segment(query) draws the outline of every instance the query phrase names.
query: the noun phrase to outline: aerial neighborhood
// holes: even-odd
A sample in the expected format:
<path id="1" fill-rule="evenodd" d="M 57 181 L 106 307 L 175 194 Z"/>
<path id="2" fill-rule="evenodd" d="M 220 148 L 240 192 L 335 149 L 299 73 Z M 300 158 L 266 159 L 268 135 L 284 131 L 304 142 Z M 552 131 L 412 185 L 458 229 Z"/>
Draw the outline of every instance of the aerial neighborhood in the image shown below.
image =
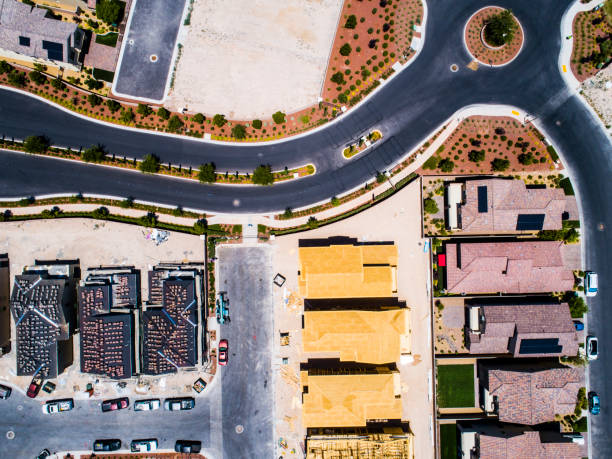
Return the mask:
<path id="1" fill-rule="evenodd" d="M 611 336 L 608 331 L 610 219 L 612 129 L 612 0 L 507 1 L 502 4 L 416 0 L 174 0 L 0 0 L 0 425 L 0 457 L 20 459 L 128 458 L 215 459 L 571 459 L 612 457 L 612 424 L 608 420 Z"/>

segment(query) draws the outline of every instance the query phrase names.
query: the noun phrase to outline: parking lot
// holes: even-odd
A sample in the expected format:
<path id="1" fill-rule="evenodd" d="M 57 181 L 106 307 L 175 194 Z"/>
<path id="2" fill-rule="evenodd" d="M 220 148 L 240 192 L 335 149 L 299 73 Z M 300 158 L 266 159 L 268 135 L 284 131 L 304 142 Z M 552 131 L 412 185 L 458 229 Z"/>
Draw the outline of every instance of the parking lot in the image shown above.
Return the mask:
<path id="1" fill-rule="evenodd" d="M 181 23 L 186 0 L 176 0 L 169 2 L 162 0 L 135 0 L 128 23 L 128 29 L 123 43 L 118 65 L 118 69 L 112 92 L 120 96 L 144 99 L 151 101 L 160 101 L 164 99 L 166 87 L 172 65 L 172 59 L 176 43 L 177 36 Z"/>
<path id="2" fill-rule="evenodd" d="M 222 401 L 221 410 L 223 430 L 224 458 L 274 458 L 273 427 L 274 401 L 273 396 L 272 363 L 273 308 L 272 299 L 272 271 L 271 250 L 269 246 L 256 247 L 225 246 L 218 249 L 218 291 L 225 291 L 229 302 L 230 323 L 221 325 L 220 339 L 228 339 L 229 357 L 228 365 L 221 369 Z"/>

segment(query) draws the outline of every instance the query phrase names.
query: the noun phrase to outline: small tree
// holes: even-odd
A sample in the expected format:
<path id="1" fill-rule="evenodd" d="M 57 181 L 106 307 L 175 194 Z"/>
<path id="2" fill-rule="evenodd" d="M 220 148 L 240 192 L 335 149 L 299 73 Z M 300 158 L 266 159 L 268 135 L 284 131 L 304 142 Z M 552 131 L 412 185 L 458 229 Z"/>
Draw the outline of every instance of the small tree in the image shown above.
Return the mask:
<path id="1" fill-rule="evenodd" d="M 122 17 L 123 11 L 123 4 L 118 0 L 98 0 L 96 7 L 96 16 L 101 20 L 109 24 L 118 24 Z"/>
<path id="2" fill-rule="evenodd" d="M 206 119 L 204 115 L 202 113 L 198 113 L 192 117 L 193 121 L 199 124 L 203 124 L 203 123 Z"/>
<path id="3" fill-rule="evenodd" d="M 427 170 L 434 170 L 437 168 L 439 160 L 436 156 L 432 156 L 425 161 L 422 167 Z"/>
<path id="4" fill-rule="evenodd" d="M 147 215 L 140 217 L 139 221 L 141 225 L 149 227 L 154 227 L 158 224 L 158 219 L 157 215 L 153 212 L 148 212 Z"/>
<path id="5" fill-rule="evenodd" d="M 335 196 L 333 197 L 332 197 L 330 201 L 332 205 L 333 206 L 335 207 L 339 205 L 340 204 L 340 200 Z"/>
<path id="6" fill-rule="evenodd" d="M 147 117 L 153 113 L 153 109 L 149 106 L 146 104 L 139 103 L 137 109 L 137 113 L 142 116 Z"/>
<path id="7" fill-rule="evenodd" d="M 429 214 L 435 214 L 439 212 L 439 209 L 437 204 L 435 200 L 430 198 L 426 198 L 423 203 L 424 211 Z"/>
<path id="8" fill-rule="evenodd" d="M 382 172 L 378 172 L 376 176 L 376 179 L 377 183 L 382 183 L 386 181 L 387 179 L 386 175 L 383 173 Z"/>
<path id="9" fill-rule="evenodd" d="M 208 228 L 207 221 L 206 219 L 202 218 L 203 219 L 198 219 L 194 224 L 193 226 L 196 233 L 200 234 L 204 234 Z"/>
<path id="10" fill-rule="evenodd" d="M 58 77 L 51 80 L 51 86 L 56 89 L 59 90 L 64 90 L 66 87 L 64 83 L 62 82 L 61 78 Z"/>
<path id="11" fill-rule="evenodd" d="M 87 96 L 87 100 L 92 107 L 93 107 L 100 105 L 102 103 L 102 99 L 98 96 L 95 94 L 90 94 Z"/>
<path id="12" fill-rule="evenodd" d="M 170 112 L 166 109 L 164 107 L 160 107 L 157 112 L 157 116 L 161 119 L 164 120 L 168 120 L 170 117 Z"/>
<path id="13" fill-rule="evenodd" d="M 181 130 L 183 128 L 184 124 L 178 115 L 173 115 L 169 120 L 167 125 L 168 129 L 172 132 L 177 132 Z"/>
<path id="14" fill-rule="evenodd" d="M 261 120 L 257 119 L 256 119 L 252 121 L 252 127 L 255 129 L 261 129 L 263 124 Z"/>
<path id="15" fill-rule="evenodd" d="M 447 158 L 440 160 L 438 164 L 438 167 L 442 172 L 449 173 L 453 171 L 455 165 L 453 161 Z"/>
<path id="16" fill-rule="evenodd" d="M 28 136 L 25 140 L 23 144 L 25 151 L 29 153 L 44 153 L 47 149 L 49 145 L 49 141 L 46 137 L 42 136 Z"/>
<path id="17" fill-rule="evenodd" d="M 285 123 L 286 119 L 285 118 L 286 114 L 280 111 L 278 111 L 272 115 L 272 117 L 273 121 L 277 124 L 281 124 Z"/>
<path id="18" fill-rule="evenodd" d="M 29 77 L 31 81 L 38 85 L 42 85 L 42 84 L 46 83 L 47 79 L 45 75 L 38 71 L 33 71 L 29 73 Z"/>
<path id="19" fill-rule="evenodd" d="M 355 29 L 355 28 L 357 24 L 357 19 L 355 15 L 350 15 L 347 19 L 346 23 L 345 23 L 344 27 L 348 29 Z"/>
<path id="20" fill-rule="evenodd" d="M 352 50 L 351 46 L 347 43 L 346 43 L 340 48 L 339 53 L 343 56 L 349 56 Z"/>
<path id="21" fill-rule="evenodd" d="M 284 218 L 288 219 L 293 217 L 293 212 L 291 208 L 289 207 L 287 207 L 284 212 L 283 217 L 284 215 Z"/>
<path id="22" fill-rule="evenodd" d="M 270 165 L 259 165 L 254 171 L 252 177 L 252 183 L 260 185 L 271 185 L 274 181 L 274 177 Z"/>
<path id="23" fill-rule="evenodd" d="M 94 145 L 83 152 L 81 157 L 84 161 L 89 162 L 102 162 L 106 157 L 106 152 L 104 148 L 100 145 Z"/>
<path id="24" fill-rule="evenodd" d="M 517 25 L 510 10 L 505 10 L 491 17 L 485 26 L 484 33 L 485 40 L 490 44 L 497 46 L 502 46 L 512 41 L 515 32 L 517 28 Z"/>
<path id="25" fill-rule="evenodd" d="M 85 81 L 85 85 L 87 86 L 89 90 L 97 90 L 101 89 L 104 85 L 105 84 L 101 81 L 96 80 L 90 77 L 88 77 Z"/>
<path id="26" fill-rule="evenodd" d="M 232 132 L 232 136 L 236 138 L 237 139 L 242 139 L 246 138 L 247 134 L 247 131 L 245 126 L 241 124 L 235 124 L 237 125 L 233 126 L 231 132 Z"/>
<path id="27" fill-rule="evenodd" d="M 518 162 L 524 165 L 530 165 L 534 163 L 535 159 L 532 153 L 528 152 L 529 153 L 523 153 L 519 155 L 518 156 Z"/>
<path id="28" fill-rule="evenodd" d="M 340 93 L 338 96 L 338 101 L 341 103 L 346 103 L 348 100 L 348 96 L 344 93 Z"/>
<path id="29" fill-rule="evenodd" d="M 227 121 L 224 115 L 220 114 L 215 114 L 213 118 L 213 124 L 218 127 L 220 128 L 224 126 L 227 122 Z"/>
<path id="30" fill-rule="evenodd" d="M 345 83 L 344 76 L 342 72 L 336 72 L 331 76 L 330 80 L 335 83 L 339 85 L 341 85 Z"/>
<path id="31" fill-rule="evenodd" d="M 159 158 L 155 155 L 147 154 L 144 158 L 139 165 L 139 170 L 145 173 L 155 173 L 159 171 L 160 166 L 160 162 Z"/>
<path id="32" fill-rule="evenodd" d="M 26 85 L 26 81 L 25 72 L 13 71 L 8 74 L 8 82 L 12 85 L 19 87 L 22 87 Z"/>
<path id="33" fill-rule="evenodd" d="M 496 158 L 491 162 L 492 170 L 498 172 L 502 172 L 508 169 L 510 165 L 510 161 L 506 159 L 500 158 Z"/>
<path id="34" fill-rule="evenodd" d="M 13 69 L 13 67 L 8 63 L 4 60 L 3 60 L 1 61 L 0 62 L 0 74 L 3 74 L 11 72 Z"/>
<path id="35" fill-rule="evenodd" d="M 310 229 L 314 229 L 318 227 L 319 225 L 319 221 L 313 216 L 312 216 L 308 219 L 307 224 L 307 225 Z"/>
<path id="36" fill-rule="evenodd" d="M 122 110 L 122 111 L 120 119 L 125 123 L 129 124 L 133 121 L 135 117 L 134 113 L 131 108 L 129 108 Z"/>
<path id="37" fill-rule="evenodd" d="M 468 153 L 468 157 L 469 161 L 475 162 L 479 162 L 484 160 L 485 158 L 485 151 L 483 150 L 472 150 Z"/>
<path id="38" fill-rule="evenodd" d="M 104 219 L 108 218 L 109 214 L 110 214 L 108 209 L 106 207 L 102 206 L 93 211 L 92 214 L 94 218 L 99 219 Z"/>
<path id="39" fill-rule="evenodd" d="M 198 180 L 203 183 L 214 183 L 216 180 L 215 166 L 213 162 L 200 165 L 198 175 Z"/>
<path id="40" fill-rule="evenodd" d="M 113 113 L 117 112 L 121 107 L 121 104 L 115 100 L 111 99 L 107 99 L 106 104 L 109 110 Z"/>

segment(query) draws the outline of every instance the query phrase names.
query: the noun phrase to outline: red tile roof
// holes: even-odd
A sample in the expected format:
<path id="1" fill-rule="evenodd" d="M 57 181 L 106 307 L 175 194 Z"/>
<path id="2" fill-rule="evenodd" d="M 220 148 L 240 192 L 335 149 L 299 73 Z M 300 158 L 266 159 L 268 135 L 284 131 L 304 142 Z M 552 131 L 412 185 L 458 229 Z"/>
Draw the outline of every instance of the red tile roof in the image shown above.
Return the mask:
<path id="1" fill-rule="evenodd" d="M 471 180 L 465 182 L 465 203 L 460 207 L 461 217 L 461 230 L 466 231 L 477 232 L 516 231 L 518 214 L 545 214 L 543 228 L 547 230 L 562 229 L 562 215 L 565 209 L 565 195 L 562 189 L 554 188 L 547 188 L 527 189 L 525 183 L 521 180 L 487 179 L 485 180 Z M 479 212 L 478 203 L 478 187 L 487 187 L 487 212 Z"/>
<path id="2" fill-rule="evenodd" d="M 574 280 L 572 271 L 564 266 L 561 250 L 563 242 L 555 241 L 531 241 L 527 242 L 455 243 L 446 244 L 447 263 L 446 272 L 447 276 L 446 285 L 449 293 L 528 293 L 572 290 Z"/>
<path id="3" fill-rule="evenodd" d="M 540 459 L 578 459 L 582 457 L 582 448 L 576 443 L 571 442 L 557 443 L 542 443 L 540 437 L 540 433 L 536 431 L 527 431 L 520 435 L 513 436 L 508 438 L 480 434 L 480 459 L 515 459 L 519 458 Z"/>
<path id="4" fill-rule="evenodd" d="M 488 389 L 491 397 L 497 396 L 499 421 L 504 422 L 532 425 L 553 421 L 556 414 L 563 416 L 567 414 L 573 413 L 579 388 L 584 385 L 584 370 L 577 368 L 554 368 L 542 370 L 492 369 L 488 369 Z"/>
<path id="5" fill-rule="evenodd" d="M 576 355 L 578 351 L 578 339 L 571 316 L 568 305 L 565 303 L 561 304 L 513 305 L 493 305 L 479 306 L 486 322 L 481 334 L 469 333 L 469 350 L 471 354 L 502 354 L 509 353 L 516 357 L 535 357 L 569 355 Z M 519 354 L 522 339 L 544 339 L 557 338 L 561 351 L 557 353 Z"/>

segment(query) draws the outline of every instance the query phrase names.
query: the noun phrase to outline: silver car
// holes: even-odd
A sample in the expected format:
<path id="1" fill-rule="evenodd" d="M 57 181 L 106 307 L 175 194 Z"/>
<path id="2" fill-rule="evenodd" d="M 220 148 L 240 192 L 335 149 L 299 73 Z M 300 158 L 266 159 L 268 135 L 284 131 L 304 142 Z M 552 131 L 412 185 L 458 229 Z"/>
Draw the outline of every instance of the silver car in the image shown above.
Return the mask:
<path id="1" fill-rule="evenodd" d="M 134 402 L 134 411 L 151 411 L 156 410 L 160 408 L 160 400 L 158 399 L 149 399 L 147 400 L 139 400 Z"/>

